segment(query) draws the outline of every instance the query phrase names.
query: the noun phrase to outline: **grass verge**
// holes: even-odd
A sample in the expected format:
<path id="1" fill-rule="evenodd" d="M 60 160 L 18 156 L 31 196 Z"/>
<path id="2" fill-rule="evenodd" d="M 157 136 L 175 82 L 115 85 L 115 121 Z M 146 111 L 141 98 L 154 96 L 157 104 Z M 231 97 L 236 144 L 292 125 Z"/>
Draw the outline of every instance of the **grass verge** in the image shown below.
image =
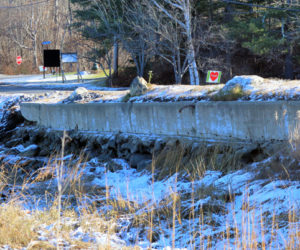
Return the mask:
<path id="1" fill-rule="evenodd" d="M 236 86 L 227 91 L 222 90 L 222 89 L 215 94 L 211 96 L 211 100 L 214 101 L 235 101 L 245 96 L 247 96 L 247 93 L 243 91 L 242 87 L 240 85 L 236 85 Z"/>

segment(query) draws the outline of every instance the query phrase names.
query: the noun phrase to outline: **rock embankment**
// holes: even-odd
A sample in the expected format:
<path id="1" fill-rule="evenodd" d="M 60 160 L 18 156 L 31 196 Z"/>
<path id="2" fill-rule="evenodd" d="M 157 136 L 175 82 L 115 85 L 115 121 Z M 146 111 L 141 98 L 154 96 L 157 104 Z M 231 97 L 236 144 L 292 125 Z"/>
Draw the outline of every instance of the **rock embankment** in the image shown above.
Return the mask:
<path id="1" fill-rule="evenodd" d="M 226 169 L 230 170 L 239 168 L 249 163 L 261 161 L 273 155 L 282 148 L 282 143 L 278 142 L 259 144 L 252 144 L 221 142 L 209 142 L 199 141 L 189 138 L 141 136 L 130 134 L 123 134 L 119 133 L 115 134 L 89 134 L 76 131 L 69 131 L 64 144 L 65 155 L 71 154 L 78 155 L 83 154 L 87 160 L 95 157 L 104 162 L 109 162 L 108 166 L 110 171 L 116 171 L 119 167 L 111 160 L 115 158 L 121 158 L 129 162 L 130 166 L 139 170 L 151 169 L 152 160 L 155 159 L 155 164 L 157 168 L 173 168 L 173 166 L 178 160 L 183 165 L 188 167 L 199 161 L 204 161 L 207 166 L 218 169 Z M 33 126 L 22 126 L 6 133 L 6 135 L 1 137 L 0 144 L 4 144 L 4 153 L 12 153 L 24 157 L 47 157 L 59 155 L 62 147 L 62 136 L 63 132 L 40 128 Z M 167 159 L 174 154 L 172 159 Z"/>
<path id="2" fill-rule="evenodd" d="M 174 165 L 180 165 L 187 169 L 200 162 L 204 162 L 206 166 L 211 169 L 220 169 L 226 171 L 237 169 L 253 162 L 262 162 L 272 156 L 275 162 L 280 162 L 283 158 L 278 157 L 278 152 L 282 151 L 286 148 L 291 151 L 289 145 L 283 146 L 283 142 L 279 141 L 271 141 L 263 143 L 253 143 L 222 141 L 204 141 L 199 139 L 186 137 L 176 137 L 144 135 L 120 133 L 90 133 L 71 130 L 68 134 L 67 138 L 64 142 L 64 154 L 78 156 L 83 155 L 87 160 L 95 157 L 100 161 L 108 163 L 107 166 L 111 171 L 116 171 L 120 166 L 111 159 L 120 158 L 126 160 L 131 167 L 140 170 L 151 169 L 152 165 L 154 159 L 156 168 L 167 170 L 174 169 Z M 41 165 L 45 163 L 38 160 L 42 157 L 46 158 L 59 155 L 62 148 L 62 131 L 56 131 L 36 126 L 33 124 L 24 120 L 18 109 L 17 100 L 7 104 L 0 128 L 0 149 L 2 154 L 11 154 L 18 157 L 26 162 L 26 158 L 31 158 L 29 166 Z M 293 157 L 287 159 L 284 164 L 288 168 L 298 164 Z M 288 151 L 283 154 L 291 155 Z"/>

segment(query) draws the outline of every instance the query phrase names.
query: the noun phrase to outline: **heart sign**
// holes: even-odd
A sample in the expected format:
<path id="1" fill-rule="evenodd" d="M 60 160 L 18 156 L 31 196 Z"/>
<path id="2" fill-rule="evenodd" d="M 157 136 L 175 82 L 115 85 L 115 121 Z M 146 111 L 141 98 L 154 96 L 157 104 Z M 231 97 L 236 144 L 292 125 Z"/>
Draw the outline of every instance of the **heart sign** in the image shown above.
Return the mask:
<path id="1" fill-rule="evenodd" d="M 218 72 L 212 72 L 211 71 L 210 76 L 211 81 L 214 81 L 218 78 L 219 74 Z"/>
<path id="2" fill-rule="evenodd" d="M 221 73 L 221 71 L 208 71 L 207 73 L 207 77 L 206 82 L 211 83 L 220 83 Z"/>

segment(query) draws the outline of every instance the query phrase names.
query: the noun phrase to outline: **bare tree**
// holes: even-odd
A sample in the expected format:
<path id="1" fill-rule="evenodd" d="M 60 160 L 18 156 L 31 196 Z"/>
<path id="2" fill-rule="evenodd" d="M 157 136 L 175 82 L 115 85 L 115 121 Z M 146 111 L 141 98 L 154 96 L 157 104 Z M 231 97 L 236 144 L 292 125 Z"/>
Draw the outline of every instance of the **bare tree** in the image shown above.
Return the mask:
<path id="1" fill-rule="evenodd" d="M 150 41 L 155 38 L 153 36 L 154 34 L 150 28 L 153 24 L 152 20 L 148 18 L 146 14 L 147 6 L 141 1 L 131 1 L 123 0 L 122 3 L 125 10 L 124 16 L 125 24 L 122 31 L 122 42 L 124 47 L 130 54 L 136 66 L 137 70 L 137 75 L 142 77 L 144 74 L 144 69 L 149 59 L 154 55 L 152 47 Z"/>
<path id="2" fill-rule="evenodd" d="M 185 41 L 185 37 L 183 28 L 176 22 L 170 22 L 169 18 L 165 14 L 160 11 L 148 0 L 144 0 L 143 3 L 147 6 L 145 14 L 149 20 L 147 30 L 145 37 L 151 45 L 154 51 L 154 53 L 160 57 L 167 62 L 171 64 L 173 69 L 175 81 L 176 84 L 181 84 L 183 76 L 188 70 L 188 57 L 186 45 Z M 177 10 L 173 9 L 172 11 L 173 15 L 179 14 Z"/>
<path id="3" fill-rule="evenodd" d="M 72 33 L 66 34 L 71 26 L 71 13 L 69 0 L 60 0 L 58 5 L 58 1 L 41 2 L 21 0 L 3 0 L 2 4 L 9 7 L 6 12 L 1 11 L 0 14 L 1 23 L 3 28 L 0 28 L 0 36 L 3 50 L 1 54 L 10 54 L 9 57 L 14 59 L 17 54 L 22 56 L 25 58 L 23 65 L 25 65 L 29 71 L 31 67 L 36 70 L 42 56 L 42 50 L 41 41 L 52 41 L 50 48 L 62 49 L 65 43 L 71 40 Z M 57 24 L 54 26 L 53 13 L 53 3 L 55 7 L 56 19 Z M 13 60 L 9 63 L 11 67 L 11 63 L 15 61 Z"/>
<path id="4" fill-rule="evenodd" d="M 199 85 L 199 75 L 197 69 L 196 59 L 195 52 L 192 35 L 192 29 L 191 2 L 192 0 L 164 0 L 160 1 L 164 4 L 159 3 L 157 0 L 150 0 L 151 2 L 173 22 L 179 25 L 183 28 L 185 36 L 186 36 L 187 50 L 188 70 L 189 68 L 190 83 L 193 85 Z M 171 10 L 175 9 L 179 11 L 180 15 L 176 12 Z"/>
<path id="5" fill-rule="evenodd" d="M 38 64 L 38 33 L 44 19 L 43 16 L 43 10 L 38 7 L 40 6 L 32 6 L 22 9 L 17 9 L 12 13 L 10 13 L 9 24 L 6 30 L 6 36 L 18 47 L 22 50 L 28 50 L 32 56 L 32 63 L 34 68 L 36 68 Z"/>

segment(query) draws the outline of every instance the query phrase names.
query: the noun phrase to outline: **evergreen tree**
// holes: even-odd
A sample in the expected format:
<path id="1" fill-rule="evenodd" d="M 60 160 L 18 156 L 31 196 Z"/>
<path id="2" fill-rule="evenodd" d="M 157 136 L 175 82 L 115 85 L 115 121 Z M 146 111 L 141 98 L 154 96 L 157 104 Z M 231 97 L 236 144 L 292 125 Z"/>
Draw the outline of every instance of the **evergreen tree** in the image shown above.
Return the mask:
<path id="1" fill-rule="evenodd" d="M 291 9 L 289 5 L 283 5 L 279 7 L 276 7 L 269 2 L 263 1 L 259 1 L 245 5 L 238 5 L 237 9 L 243 14 L 234 16 L 233 20 L 230 22 L 229 27 L 231 35 L 240 43 L 242 47 L 247 48 L 256 55 L 263 56 L 268 59 L 278 59 L 281 57 L 285 57 L 284 77 L 292 79 L 293 77 L 293 56 L 292 52 L 294 47 L 297 46 L 297 39 L 299 39 L 299 25 L 294 21 L 298 20 L 298 16 L 300 12 L 295 11 L 295 9 Z"/>
<path id="2" fill-rule="evenodd" d="M 123 47 L 131 56 L 136 66 L 138 76 L 143 76 L 145 66 L 150 54 L 148 45 L 146 39 L 144 39 L 146 31 L 142 26 L 145 22 L 143 11 L 143 6 L 137 2 L 129 0 L 117 0 L 113 1 L 107 0 L 89 0 L 85 1 L 77 0 L 72 0 L 73 3 L 77 4 L 82 7 L 76 11 L 76 15 L 79 20 L 77 23 L 77 28 L 81 29 L 82 34 L 87 38 L 99 43 L 99 46 L 103 46 L 103 44 L 107 44 L 116 46 L 119 41 Z M 108 47 L 105 51 L 109 51 Z M 111 42 L 106 41 L 111 39 Z"/>

